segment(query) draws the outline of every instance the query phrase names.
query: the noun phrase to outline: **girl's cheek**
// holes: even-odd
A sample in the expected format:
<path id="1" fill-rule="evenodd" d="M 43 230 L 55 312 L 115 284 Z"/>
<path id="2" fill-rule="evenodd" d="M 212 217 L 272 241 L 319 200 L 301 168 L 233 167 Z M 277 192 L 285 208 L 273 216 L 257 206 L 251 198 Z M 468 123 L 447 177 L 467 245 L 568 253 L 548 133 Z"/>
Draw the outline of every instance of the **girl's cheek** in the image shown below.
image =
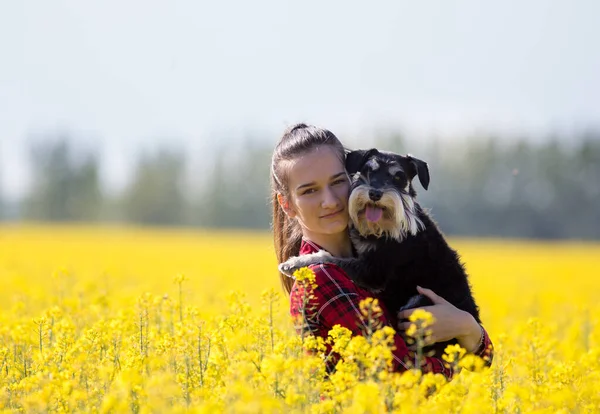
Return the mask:
<path id="1" fill-rule="evenodd" d="M 349 186 L 347 185 L 343 185 L 345 186 L 340 186 L 339 192 L 338 194 L 340 198 L 347 200 L 349 197 Z"/>

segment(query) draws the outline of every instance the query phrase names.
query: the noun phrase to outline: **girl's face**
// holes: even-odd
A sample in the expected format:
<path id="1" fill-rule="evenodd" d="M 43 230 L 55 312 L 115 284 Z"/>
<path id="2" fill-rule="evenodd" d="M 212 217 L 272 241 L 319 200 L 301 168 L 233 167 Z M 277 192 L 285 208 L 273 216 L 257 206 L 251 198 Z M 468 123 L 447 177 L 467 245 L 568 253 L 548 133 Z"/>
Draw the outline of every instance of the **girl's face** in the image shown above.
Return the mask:
<path id="1" fill-rule="evenodd" d="M 297 219 L 302 228 L 303 234 L 310 239 L 312 234 L 331 235 L 345 231 L 348 225 L 349 217 L 348 211 L 349 181 L 343 163 L 334 149 L 329 146 L 321 146 L 296 159 L 288 165 L 288 179 L 289 197 L 286 211 L 289 216 Z"/>

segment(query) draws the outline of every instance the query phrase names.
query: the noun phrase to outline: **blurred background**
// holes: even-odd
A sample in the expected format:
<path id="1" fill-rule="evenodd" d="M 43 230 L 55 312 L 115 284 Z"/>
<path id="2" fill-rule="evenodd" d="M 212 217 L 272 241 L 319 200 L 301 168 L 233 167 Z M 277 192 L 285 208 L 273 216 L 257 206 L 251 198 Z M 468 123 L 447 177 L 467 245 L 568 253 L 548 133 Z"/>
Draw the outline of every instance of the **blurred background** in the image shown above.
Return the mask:
<path id="1" fill-rule="evenodd" d="M 330 129 L 350 148 L 376 147 L 414 155 L 430 163 L 431 183 L 428 193 L 416 185 L 422 205 L 427 206 L 446 234 L 457 235 L 557 239 L 600 239 L 600 26 L 598 1 L 507 0 L 502 2 L 467 0 L 451 2 L 380 1 L 160 1 L 22 1 L 0 1 L 0 221 L 74 222 L 220 228 L 269 229 L 269 171 L 271 152 L 285 127 L 302 121 Z"/>

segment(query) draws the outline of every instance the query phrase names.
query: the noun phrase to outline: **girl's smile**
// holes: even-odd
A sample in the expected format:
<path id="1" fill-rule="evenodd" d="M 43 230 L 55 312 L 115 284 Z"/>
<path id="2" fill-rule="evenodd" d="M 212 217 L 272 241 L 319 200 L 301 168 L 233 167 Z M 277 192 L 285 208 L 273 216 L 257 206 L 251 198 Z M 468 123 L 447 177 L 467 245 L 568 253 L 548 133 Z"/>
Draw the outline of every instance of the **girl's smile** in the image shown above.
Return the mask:
<path id="1" fill-rule="evenodd" d="M 332 213 L 321 216 L 322 219 L 326 219 L 333 218 L 337 217 L 338 215 L 344 212 L 344 209 L 341 209 Z"/>

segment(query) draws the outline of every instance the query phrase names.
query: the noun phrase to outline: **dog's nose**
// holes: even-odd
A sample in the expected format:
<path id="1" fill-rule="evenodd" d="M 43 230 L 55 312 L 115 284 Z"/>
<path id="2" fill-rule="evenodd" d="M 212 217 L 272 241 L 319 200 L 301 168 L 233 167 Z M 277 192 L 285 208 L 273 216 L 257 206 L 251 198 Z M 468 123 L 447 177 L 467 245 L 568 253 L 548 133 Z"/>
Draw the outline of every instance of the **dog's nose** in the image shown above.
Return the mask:
<path id="1" fill-rule="evenodd" d="M 370 189 L 369 192 L 369 196 L 372 201 L 378 201 L 381 199 L 382 195 L 382 191 L 375 189 Z"/>

